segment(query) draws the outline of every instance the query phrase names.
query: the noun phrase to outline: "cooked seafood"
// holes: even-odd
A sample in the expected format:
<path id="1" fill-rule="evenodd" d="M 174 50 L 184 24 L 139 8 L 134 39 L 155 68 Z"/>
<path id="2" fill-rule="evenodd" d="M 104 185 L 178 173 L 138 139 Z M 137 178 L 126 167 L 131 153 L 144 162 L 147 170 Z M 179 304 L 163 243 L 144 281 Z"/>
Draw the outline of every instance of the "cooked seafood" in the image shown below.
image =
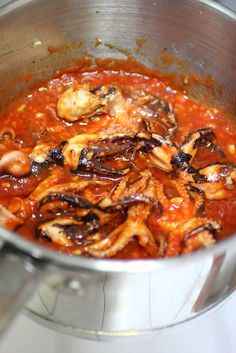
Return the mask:
<path id="1" fill-rule="evenodd" d="M 119 126 L 119 133 L 121 127 L 125 128 L 122 132 L 138 133 L 138 126 L 141 121 L 145 122 L 147 131 L 153 131 L 157 125 L 165 130 L 165 135 L 172 136 L 175 132 L 177 128 L 177 120 L 172 108 L 171 104 L 141 90 L 137 90 L 123 93 L 119 87 L 103 85 L 91 89 L 88 85 L 79 85 L 77 84 L 64 92 L 60 97 L 57 103 L 57 110 L 58 116 L 70 122 L 73 122 L 78 120 L 96 116 L 103 114 L 107 114 L 112 118 L 112 129 L 116 130 Z"/>
<path id="2" fill-rule="evenodd" d="M 188 254 L 200 248 L 211 246 L 219 239 L 235 231 L 236 201 L 236 128 L 218 111 L 200 104 L 167 87 L 158 78 L 120 71 L 98 71 L 86 73 L 66 73 L 40 90 L 35 90 L 31 96 L 23 99 L 23 110 L 15 103 L 10 111 L 1 117 L 0 148 L 0 224 L 51 248 L 78 256 L 91 256 L 99 258 L 156 258 Z M 213 117 L 209 123 L 208 115 Z"/>
<path id="3" fill-rule="evenodd" d="M 209 200 L 220 200 L 231 196 L 232 190 L 234 189 L 236 180 L 236 166 L 230 164 L 216 163 L 208 165 L 204 168 L 199 169 L 195 175 L 193 175 L 194 182 L 191 182 L 191 185 L 205 193 L 205 197 Z"/>
<path id="4" fill-rule="evenodd" d="M 219 222 L 206 218 L 203 214 L 202 208 L 204 204 L 203 196 L 198 194 L 194 195 L 189 192 L 183 181 L 179 180 L 173 180 L 164 186 L 172 186 L 175 190 L 177 196 L 169 198 L 165 195 L 163 184 L 158 184 L 157 191 L 157 196 L 163 206 L 163 214 L 159 219 L 158 223 L 162 233 L 166 235 L 167 239 L 166 244 L 166 256 L 172 256 L 181 253 L 186 253 L 190 252 L 202 246 L 208 246 L 214 244 L 215 242 L 213 235 L 220 231 L 221 225 Z M 191 235 L 194 239 L 188 241 Z M 190 250 L 190 242 L 191 244 L 191 251 Z"/>
<path id="5" fill-rule="evenodd" d="M 137 89 L 135 92 L 135 96 L 134 100 L 136 107 L 134 111 L 134 114 L 141 116 L 145 124 L 147 131 L 151 133 L 157 129 L 161 129 L 166 137 L 173 137 L 177 129 L 177 119 L 173 109 L 172 105 L 166 101 L 152 95 L 148 94 L 142 90 L 137 92 Z M 131 92 L 132 97 L 134 97 L 134 92 Z"/>
<path id="6" fill-rule="evenodd" d="M 29 174 L 31 170 L 30 163 L 28 156 L 24 153 L 20 151 L 13 151 L 5 153 L 1 158 L 0 161 L 0 171 L 9 173 L 9 174 L 14 176 L 19 177 Z"/>
<path id="7" fill-rule="evenodd" d="M 99 138 L 99 135 L 93 134 L 80 134 L 82 135 L 77 135 L 66 141 L 61 142 L 59 146 L 52 148 L 46 145 L 39 145 L 34 148 L 30 155 L 31 159 L 38 163 L 53 162 L 60 165 L 70 166 L 68 167 L 76 173 L 91 173 L 104 175 L 114 177 L 119 177 L 127 173 L 129 169 L 117 170 L 108 167 L 100 161 L 106 159 L 122 154 L 122 158 L 126 160 L 129 153 L 133 151 L 132 143 L 132 139 L 126 136 L 118 136 L 114 138 Z M 127 154 L 127 148 L 130 149 Z"/>
<path id="8" fill-rule="evenodd" d="M 22 223 L 21 219 L 17 217 L 8 210 L 2 205 L 0 205 L 0 225 L 5 227 L 9 229 L 14 229 Z"/>
<path id="9" fill-rule="evenodd" d="M 57 103 L 57 108 L 58 116 L 66 120 L 71 122 L 88 117 L 108 112 L 111 108 L 111 102 L 115 101 L 120 94 L 118 88 L 111 86 L 100 86 L 95 88 L 91 90 L 88 86 L 84 85 L 75 85 L 64 92 L 60 97 Z"/>

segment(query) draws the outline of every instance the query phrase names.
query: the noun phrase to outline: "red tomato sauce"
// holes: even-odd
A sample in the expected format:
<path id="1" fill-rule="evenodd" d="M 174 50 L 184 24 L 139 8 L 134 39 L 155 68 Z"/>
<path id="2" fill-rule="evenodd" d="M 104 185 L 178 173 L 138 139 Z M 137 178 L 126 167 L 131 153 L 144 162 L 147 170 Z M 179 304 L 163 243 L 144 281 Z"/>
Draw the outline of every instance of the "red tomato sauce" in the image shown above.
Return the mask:
<path id="1" fill-rule="evenodd" d="M 188 97 L 165 84 L 160 78 L 121 71 L 96 70 L 92 72 L 82 72 L 78 71 L 63 73 L 53 78 L 40 87 L 34 89 L 25 96 L 16 99 L 7 111 L 0 116 L 1 125 L 0 134 L 0 159 L 9 151 L 19 150 L 29 156 L 35 146 L 41 144 L 49 144 L 56 147 L 63 141 L 67 141 L 74 136 L 82 134 L 95 134 L 102 130 L 106 131 L 110 125 L 109 114 L 105 113 L 72 122 L 68 122 L 58 116 L 57 107 L 58 100 L 67 89 L 77 84 L 94 87 L 112 85 L 123 91 L 141 90 L 169 103 L 177 116 L 178 127 L 171 141 L 177 144 L 181 145 L 189 133 L 202 128 L 210 128 L 216 135 L 215 145 L 224 152 L 224 156 L 217 151 L 210 150 L 206 147 L 198 149 L 192 164 L 195 168 L 203 168 L 211 163 L 229 163 L 236 165 L 236 127 L 235 123 L 225 118 L 219 110 L 202 104 Z M 36 187 L 41 183 L 55 170 L 60 172 L 60 180 L 58 184 L 71 182 L 75 181 L 75 175 L 68 166 L 50 165 L 49 169 L 44 167 L 39 173 L 32 173 L 19 177 L 13 176 L 3 170 L 0 175 L 0 203 L 17 217 L 22 217 L 23 221 L 15 229 L 17 233 L 26 238 L 37 242 L 53 249 L 71 254 L 78 248 L 77 244 L 63 245 L 37 235 L 36 228 L 39 222 L 51 219 L 49 215 L 39 211 L 35 202 L 30 198 Z M 215 200 L 205 200 L 205 217 L 221 222 L 222 228 L 214 237 L 217 241 L 229 236 L 236 231 L 236 195 L 234 184 L 230 191 L 230 195 L 224 198 Z M 135 167 L 129 172 L 132 177 L 145 170 L 149 169 L 158 182 L 163 184 L 172 178 L 169 174 L 150 163 L 146 154 L 137 153 L 134 161 Z M 109 257 L 124 258 L 162 257 L 153 255 L 146 247 L 141 245 L 137 238 L 133 237 L 121 250 Z M 82 195 L 92 202 L 97 202 L 111 193 L 117 186 L 120 180 L 109 178 L 106 185 L 91 185 Z M 145 223 L 159 243 L 160 225 L 159 221 L 160 215 L 158 209 L 152 209 Z M 106 165 L 120 169 L 127 165 L 125 161 L 109 160 Z M 175 210 L 170 211 L 171 220 L 181 217 L 182 208 L 176 206 Z M 15 132 L 14 138 L 5 133 L 11 129 Z M 22 207 L 22 200 L 31 200 L 26 203 Z M 166 235 L 167 242 L 171 235 Z M 90 256 L 90 254 L 84 253 L 81 255 Z M 152 131 L 157 134 L 161 131 Z"/>

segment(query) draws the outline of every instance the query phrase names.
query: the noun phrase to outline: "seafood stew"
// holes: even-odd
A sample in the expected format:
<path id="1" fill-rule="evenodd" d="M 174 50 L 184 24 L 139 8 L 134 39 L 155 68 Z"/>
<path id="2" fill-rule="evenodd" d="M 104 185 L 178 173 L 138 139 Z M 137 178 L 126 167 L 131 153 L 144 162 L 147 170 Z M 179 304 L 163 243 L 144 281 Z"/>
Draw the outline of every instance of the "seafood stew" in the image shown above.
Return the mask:
<path id="1" fill-rule="evenodd" d="M 167 85 L 160 77 L 121 70 L 106 70 L 82 71 L 78 69 L 61 73 L 23 97 L 16 99 L 6 112 L 1 114 L 0 146 L 0 224 L 15 231 L 24 237 L 38 242 L 52 249 L 74 255 L 90 256 L 100 258 L 159 258 L 190 253 L 197 249 L 210 246 L 236 231 L 236 130 L 233 122 L 225 118 L 219 110 L 200 103 Z"/>

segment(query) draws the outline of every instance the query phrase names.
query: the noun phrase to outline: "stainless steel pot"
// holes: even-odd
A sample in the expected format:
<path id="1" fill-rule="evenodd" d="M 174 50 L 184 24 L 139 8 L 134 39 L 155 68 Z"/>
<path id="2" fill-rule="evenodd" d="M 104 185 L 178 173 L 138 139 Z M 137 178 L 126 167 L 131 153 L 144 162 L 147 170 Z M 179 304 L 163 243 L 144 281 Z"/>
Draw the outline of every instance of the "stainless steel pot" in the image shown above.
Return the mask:
<path id="1" fill-rule="evenodd" d="M 150 334 L 191 319 L 215 306 L 230 294 L 236 288 L 236 237 L 232 236 L 213 247 L 185 257 L 160 260 L 131 261 L 103 260 L 67 256 L 46 249 L 34 243 L 29 242 L 6 230 L 1 229 L 0 286 L 0 330 L 3 331 L 33 291 L 33 295 L 26 305 L 27 311 L 33 318 L 46 325 L 71 334 L 98 340 L 132 338 L 142 334 Z M 59 67 L 69 65 L 73 56 L 80 55 L 87 51 L 100 57 L 109 56 L 122 57 L 125 52 L 116 49 L 121 47 L 134 53 L 139 60 L 150 66 L 154 66 L 158 59 L 160 52 L 164 47 L 188 63 L 189 68 L 200 74 L 207 73 L 213 74 L 217 82 L 221 84 L 225 93 L 222 98 L 231 108 L 236 96 L 236 63 L 235 59 L 236 45 L 236 18 L 235 14 L 210 1 L 175 0 L 112 0 L 108 1 L 102 0 L 17 0 L 0 7 L 0 85 L 2 106 L 28 85 L 24 81 L 17 81 L 14 85 L 8 84 L 14 77 L 29 71 L 36 75 L 37 79 L 46 78 Z M 48 46 L 56 46 L 77 41 L 78 45 L 74 46 L 70 54 L 61 52 L 56 55 L 48 55 Z M 135 40 L 140 37 L 145 38 L 142 51 L 138 51 L 135 45 Z M 93 46 L 97 38 L 116 45 L 112 48 L 105 45 Z"/>

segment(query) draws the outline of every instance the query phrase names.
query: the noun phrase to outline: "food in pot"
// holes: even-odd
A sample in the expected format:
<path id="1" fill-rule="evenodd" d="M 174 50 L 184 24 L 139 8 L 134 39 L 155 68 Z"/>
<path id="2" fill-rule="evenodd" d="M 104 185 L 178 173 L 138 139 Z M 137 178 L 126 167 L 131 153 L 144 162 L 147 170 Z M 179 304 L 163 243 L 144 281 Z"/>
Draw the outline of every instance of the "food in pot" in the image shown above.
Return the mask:
<path id="1" fill-rule="evenodd" d="M 209 246 L 236 231 L 236 133 L 235 124 L 216 109 L 193 100 L 183 93 L 172 88 L 159 76 L 126 72 L 122 70 L 106 70 L 82 71 L 78 69 L 61 73 L 27 95 L 14 101 L 6 112 L 1 114 L 0 147 L 0 224 L 17 232 L 22 236 L 59 251 L 75 255 L 91 256 L 99 258 L 159 258 L 189 253 L 200 248 Z"/>

